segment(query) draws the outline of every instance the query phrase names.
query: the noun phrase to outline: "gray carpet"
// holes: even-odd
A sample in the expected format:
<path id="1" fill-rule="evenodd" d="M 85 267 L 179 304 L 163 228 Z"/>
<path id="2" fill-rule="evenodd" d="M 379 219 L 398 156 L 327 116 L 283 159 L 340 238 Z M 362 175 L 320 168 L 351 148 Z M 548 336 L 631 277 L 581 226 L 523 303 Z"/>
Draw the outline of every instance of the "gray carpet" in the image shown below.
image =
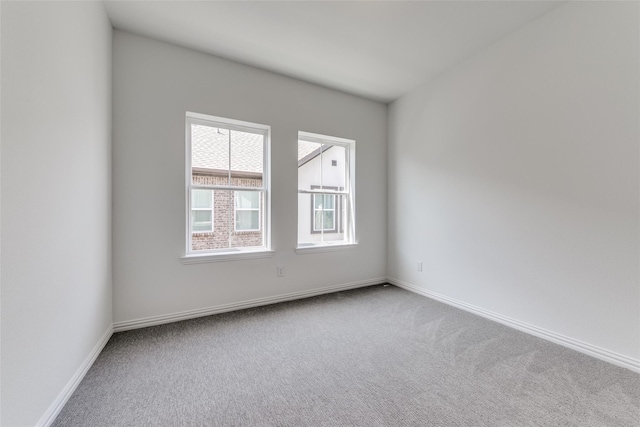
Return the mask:
<path id="1" fill-rule="evenodd" d="M 376 286 L 115 334 L 58 417 L 54 426 L 482 426 L 640 426 L 640 375 L 392 286 Z"/>

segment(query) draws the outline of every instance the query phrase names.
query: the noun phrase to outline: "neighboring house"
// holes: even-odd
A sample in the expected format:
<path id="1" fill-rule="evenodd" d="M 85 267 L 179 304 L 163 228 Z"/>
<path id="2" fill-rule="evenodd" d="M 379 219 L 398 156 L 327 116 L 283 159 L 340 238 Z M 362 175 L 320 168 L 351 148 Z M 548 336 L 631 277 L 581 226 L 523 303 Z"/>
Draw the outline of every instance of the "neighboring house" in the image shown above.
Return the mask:
<path id="1" fill-rule="evenodd" d="M 192 195 L 192 250 L 204 250 L 258 246 L 263 245 L 264 200 L 262 192 L 251 190 L 262 186 L 263 172 L 263 140 L 261 135 L 194 124 L 191 128 L 192 160 L 192 179 L 194 185 L 216 185 L 246 187 L 247 191 L 196 189 Z M 345 207 L 341 196 L 300 194 L 298 206 L 298 241 L 307 243 L 343 240 L 343 211 Z M 345 148 L 338 146 L 330 146 L 304 141 L 298 141 L 298 185 L 300 189 L 318 189 L 323 182 L 325 189 L 343 190 L 345 183 Z"/>

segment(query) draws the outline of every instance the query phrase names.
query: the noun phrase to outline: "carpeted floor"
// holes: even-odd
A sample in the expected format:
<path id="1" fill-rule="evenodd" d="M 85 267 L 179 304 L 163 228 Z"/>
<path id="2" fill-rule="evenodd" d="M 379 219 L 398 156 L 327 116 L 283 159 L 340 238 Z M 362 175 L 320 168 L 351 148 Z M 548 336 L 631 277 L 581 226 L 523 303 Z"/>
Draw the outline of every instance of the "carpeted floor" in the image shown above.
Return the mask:
<path id="1" fill-rule="evenodd" d="M 376 286 L 115 334 L 58 417 L 54 426 L 493 426 L 625 426 L 640 427 L 640 375 L 392 286 Z"/>

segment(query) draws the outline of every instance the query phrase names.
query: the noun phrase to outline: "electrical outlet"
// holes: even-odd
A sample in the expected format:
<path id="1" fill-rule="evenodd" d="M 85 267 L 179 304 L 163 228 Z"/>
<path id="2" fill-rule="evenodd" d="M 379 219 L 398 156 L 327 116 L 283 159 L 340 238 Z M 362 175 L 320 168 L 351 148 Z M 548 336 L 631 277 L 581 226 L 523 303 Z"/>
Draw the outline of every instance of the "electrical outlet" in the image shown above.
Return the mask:
<path id="1" fill-rule="evenodd" d="M 285 275 L 285 268 L 281 266 L 277 266 L 276 269 L 277 277 L 284 277 Z"/>
<path id="2" fill-rule="evenodd" d="M 417 264 L 417 271 L 422 272 L 423 270 L 423 265 L 422 261 L 418 261 Z"/>

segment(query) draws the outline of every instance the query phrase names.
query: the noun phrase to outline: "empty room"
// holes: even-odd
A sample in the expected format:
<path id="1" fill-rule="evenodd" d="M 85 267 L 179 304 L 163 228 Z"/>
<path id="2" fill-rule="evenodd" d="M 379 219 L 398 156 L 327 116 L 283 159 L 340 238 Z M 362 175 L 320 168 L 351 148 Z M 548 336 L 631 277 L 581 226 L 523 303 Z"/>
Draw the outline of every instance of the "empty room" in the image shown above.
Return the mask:
<path id="1" fill-rule="evenodd" d="M 0 0 L 0 426 L 48 426 L 597 426 L 640 426 L 640 1 L 8 1 Z"/>

